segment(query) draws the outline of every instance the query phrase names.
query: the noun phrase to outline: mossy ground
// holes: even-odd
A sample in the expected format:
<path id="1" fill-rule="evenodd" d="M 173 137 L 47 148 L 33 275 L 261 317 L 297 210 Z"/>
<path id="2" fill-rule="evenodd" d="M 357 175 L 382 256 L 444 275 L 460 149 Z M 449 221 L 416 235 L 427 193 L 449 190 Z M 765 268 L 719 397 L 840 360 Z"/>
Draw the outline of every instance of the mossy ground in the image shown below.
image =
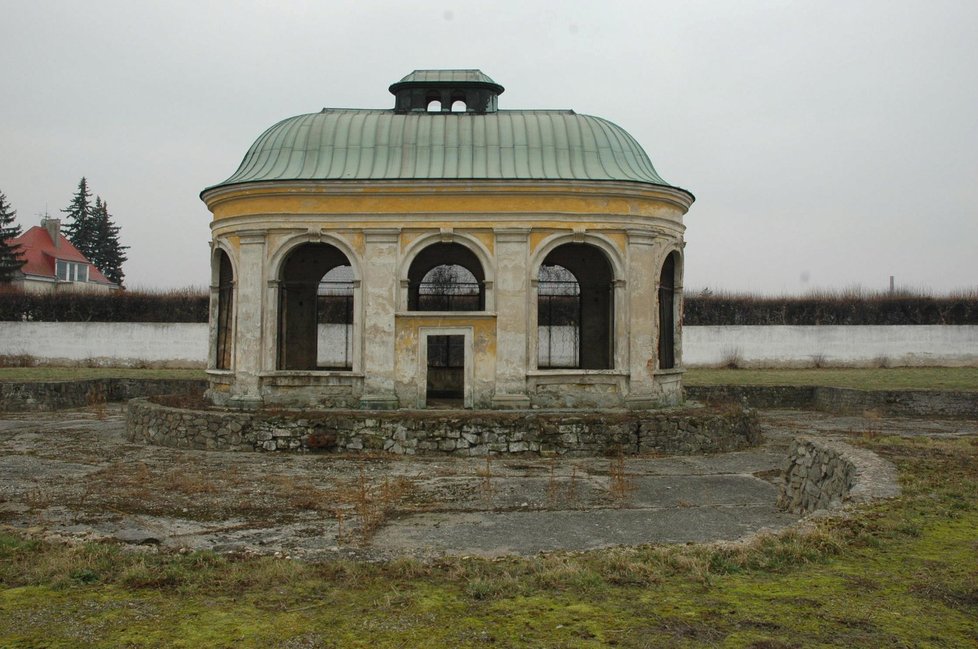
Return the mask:
<path id="1" fill-rule="evenodd" d="M 208 554 L 138 554 L 110 545 L 67 546 L 33 541 L 8 530 L 0 539 L 0 647 L 462 647 L 808 647 L 831 646 L 886 647 L 974 647 L 978 635 L 978 440 L 882 437 L 869 432 L 851 438 L 897 463 L 905 490 L 902 497 L 814 523 L 812 529 L 761 537 L 748 544 L 705 546 L 654 546 L 500 561 L 453 559 L 430 565 L 408 560 L 382 564 L 339 562 L 313 564 L 283 559 Z"/>

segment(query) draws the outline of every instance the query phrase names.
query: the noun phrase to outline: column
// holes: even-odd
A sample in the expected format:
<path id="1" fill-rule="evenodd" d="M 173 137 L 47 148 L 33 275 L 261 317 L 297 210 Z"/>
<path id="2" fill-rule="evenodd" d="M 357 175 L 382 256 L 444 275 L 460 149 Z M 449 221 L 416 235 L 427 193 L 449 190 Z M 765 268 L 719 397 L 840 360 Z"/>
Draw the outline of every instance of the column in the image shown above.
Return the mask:
<path id="1" fill-rule="evenodd" d="M 365 247 L 363 261 L 362 296 L 364 300 L 363 321 L 363 366 L 364 379 L 361 406 L 365 408 L 388 409 L 399 407 L 395 389 L 395 319 L 397 300 L 397 270 L 399 235 L 399 229 L 379 229 L 365 232 Z"/>
<path id="2" fill-rule="evenodd" d="M 494 286 L 496 318 L 496 365 L 494 406 L 501 408 L 527 408 L 531 404 L 526 392 L 526 375 L 528 367 L 528 335 L 536 333 L 528 331 L 529 288 L 527 275 L 529 235 L 529 228 L 495 229 L 495 244 L 496 270 Z"/>

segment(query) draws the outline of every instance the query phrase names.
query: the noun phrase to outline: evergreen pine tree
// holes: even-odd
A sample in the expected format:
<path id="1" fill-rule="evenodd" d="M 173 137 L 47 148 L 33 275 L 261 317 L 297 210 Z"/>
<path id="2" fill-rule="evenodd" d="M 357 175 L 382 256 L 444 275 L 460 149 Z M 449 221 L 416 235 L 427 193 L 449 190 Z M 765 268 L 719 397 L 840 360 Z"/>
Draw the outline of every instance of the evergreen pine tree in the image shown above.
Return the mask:
<path id="1" fill-rule="evenodd" d="M 71 221 L 65 224 L 64 233 L 67 239 L 87 258 L 94 263 L 93 257 L 96 253 L 98 244 L 97 233 L 97 226 L 91 201 L 91 194 L 88 188 L 86 177 L 82 177 L 79 183 L 77 191 L 68 207 L 62 210 Z"/>
<path id="2" fill-rule="evenodd" d="M 25 261 L 22 257 L 21 246 L 8 244 L 8 240 L 18 237 L 21 233 L 21 228 L 14 224 L 16 213 L 11 207 L 4 194 L 0 191 L 0 283 L 11 281 L 18 270 L 24 265 Z"/>
<path id="3" fill-rule="evenodd" d="M 96 196 L 95 206 L 93 210 L 93 218 L 95 225 L 95 234 L 96 248 L 89 260 L 112 282 L 122 285 L 124 277 L 122 264 L 128 259 L 124 252 L 130 247 L 121 245 L 118 236 L 121 227 L 115 225 L 107 208 L 107 202 L 103 201 L 100 196 Z"/>

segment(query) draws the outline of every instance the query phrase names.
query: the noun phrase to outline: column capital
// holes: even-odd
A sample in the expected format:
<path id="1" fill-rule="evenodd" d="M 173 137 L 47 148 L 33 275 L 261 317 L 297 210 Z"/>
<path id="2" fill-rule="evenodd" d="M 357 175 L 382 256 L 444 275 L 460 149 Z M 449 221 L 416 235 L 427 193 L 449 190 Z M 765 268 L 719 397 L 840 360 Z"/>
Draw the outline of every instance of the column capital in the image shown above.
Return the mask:
<path id="1" fill-rule="evenodd" d="M 266 240 L 267 232 L 264 230 L 245 230 L 237 233 L 241 244 L 244 245 L 253 245 L 264 244 Z"/>
<path id="2" fill-rule="evenodd" d="M 530 232 L 530 228 L 494 228 L 493 232 L 498 243 L 524 243 L 528 241 Z"/>
<path id="3" fill-rule="evenodd" d="M 655 244 L 657 237 L 656 233 L 651 231 L 645 230 L 631 229 L 627 230 L 628 242 L 629 245 L 634 245 L 651 246 Z"/>
<path id="4" fill-rule="evenodd" d="M 370 243 L 397 243 L 401 232 L 400 228 L 385 228 L 381 229 L 370 229 L 364 231 L 365 242 Z"/>

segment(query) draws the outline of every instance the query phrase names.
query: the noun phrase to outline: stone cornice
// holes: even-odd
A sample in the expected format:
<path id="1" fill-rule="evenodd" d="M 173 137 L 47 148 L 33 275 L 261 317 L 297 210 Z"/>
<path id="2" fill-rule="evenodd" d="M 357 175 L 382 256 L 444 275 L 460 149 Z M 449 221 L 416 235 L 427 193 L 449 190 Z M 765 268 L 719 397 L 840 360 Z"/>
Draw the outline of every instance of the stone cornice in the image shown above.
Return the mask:
<path id="1" fill-rule="evenodd" d="M 490 197 L 494 199 L 524 197 L 538 200 L 542 198 L 569 198 L 582 199 L 598 197 L 657 202 L 664 203 L 685 213 L 695 199 L 690 193 L 677 188 L 640 183 L 611 181 L 495 181 L 483 180 L 475 181 L 418 180 L 414 181 L 292 181 L 247 183 L 213 188 L 202 193 L 202 199 L 210 210 L 216 213 L 221 206 L 228 202 L 279 197 L 325 198 L 394 199 L 429 197 L 449 197 L 456 199 L 463 197 Z M 367 204 L 367 212 L 372 211 Z"/>

